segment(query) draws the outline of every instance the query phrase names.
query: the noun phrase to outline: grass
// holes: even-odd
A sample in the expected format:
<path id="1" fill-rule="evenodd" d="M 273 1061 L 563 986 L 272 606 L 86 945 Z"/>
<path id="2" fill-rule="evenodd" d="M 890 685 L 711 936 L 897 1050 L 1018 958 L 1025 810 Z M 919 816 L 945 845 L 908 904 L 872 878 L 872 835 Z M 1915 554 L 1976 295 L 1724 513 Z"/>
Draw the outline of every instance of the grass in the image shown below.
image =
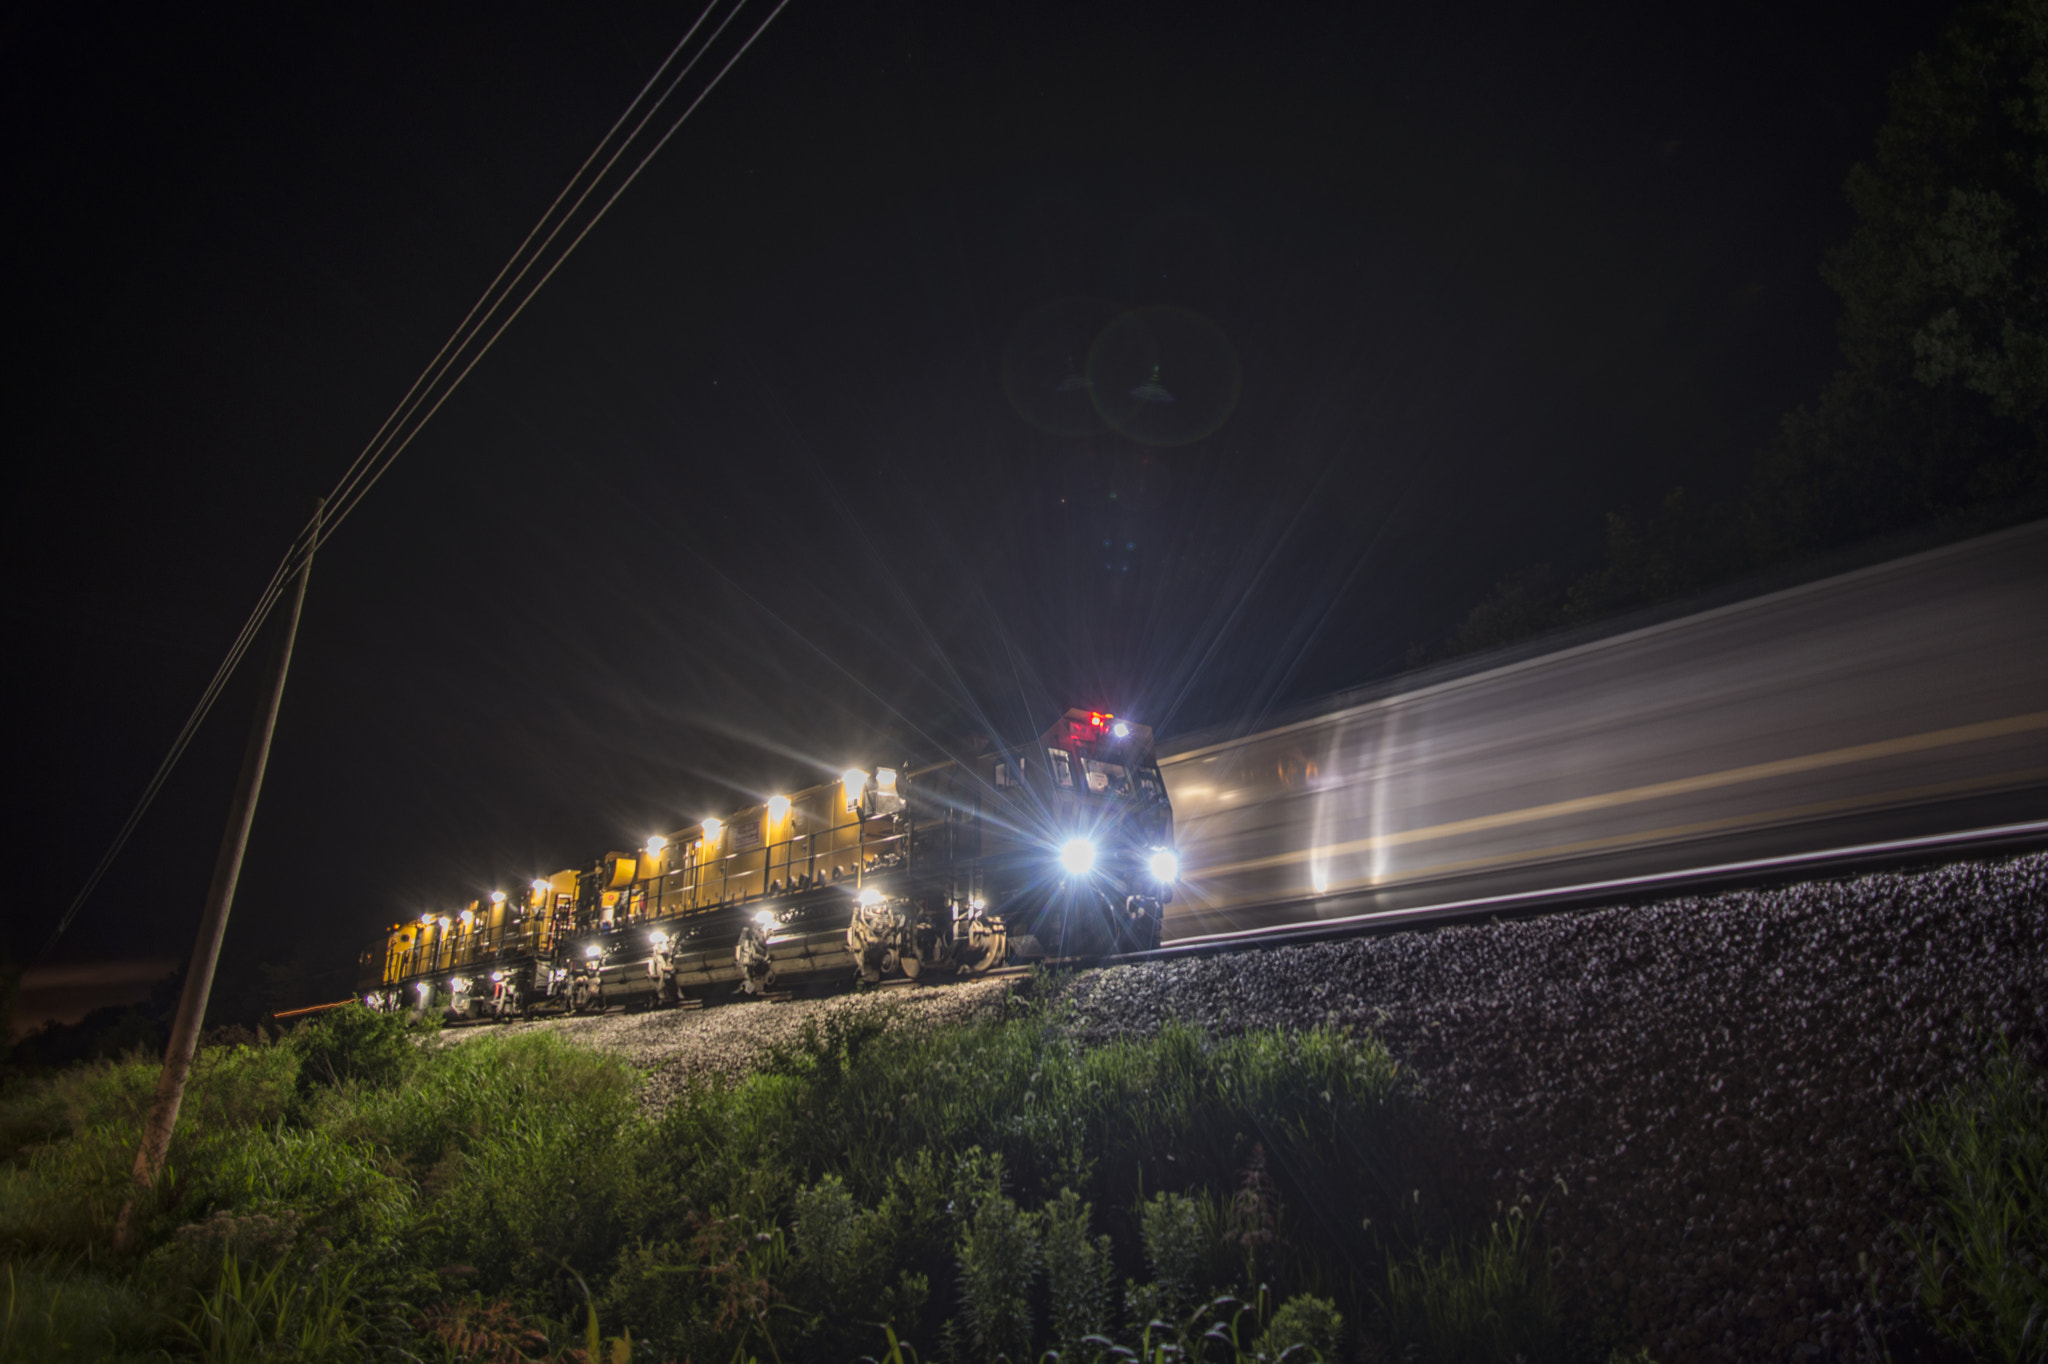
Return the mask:
<path id="1" fill-rule="evenodd" d="M 1566 1351 L 1547 1257 L 1535 1237 L 1529 1208 L 1521 1205 L 1505 1209 L 1483 1235 L 1433 1252 L 1423 1248 L 1388 1265 L 1386 1291 L 1380 1298 L 1388 1340 L 1439 1364 L 1490 1364 L 1494 1361 L 1520 1359 L 1536 1364 L 1560 1358 Z"/>
<path id="2" fill-rule="evenodd" d="M 1988 1061 L 1975 1081 L 1917 1112 L 1907 1128 L 1906 1145 L 1917 1178 L 1933 1197 L 1935 1216 L 1927 1232 L 1914 1238 L 1923 1303 L 1938 1331 L 1984 1360 L 2017 1361 L 2048 1359 L 2048 1074 L 2002 1047 Z"/>
<path id="3" fill-rule="evenodd" d="M 1398 1252 L 1434 1233 L 1418 1221 L 1403 1136 L 1411 1110 L 1392 1061 L 1372 1038 L 1331 1029 L 1219 1039 L 1174 1026 L 1149 1039 L 1082 1048 L 1052 1013 L 1024 1007 L 1008 1018 L 930 1030 L 869 1013 L 808 1034 L 740 1083 L 696 1087 L 658 1117 L 641 1107 L 638 1076 L 618 1061 L 531 1029 L 435 1047 L 391 1019 L 343 1009 L 275 1044 L 205 1052 L 157 1195 L 140 1212 L 138 1254 L 115 1261 L 106 1252 L 155 1068 L 139 1059 L 86 1066 L 0 1094 L 0 1251 L 15 1284 L 1 1360 L 149 1354 L 177 1359 L 666 1360 L 1030 1359 L 1054 1349 L 1060 1359 L 1346 1358 L 1389 1325 L 1464 1311 L 1524 1267 L 1520 1313 L 1554 1311 L 1529 1276 L 1542 1260 L 1518 1219 L 1503 1259 L 1487 1246 L 1432 1259 Z"/>
<path id="4" fill-rule="evenodd" d="M 157 1359 L 156 1348 L 166 1340 L 166 1325 L 147 1296 L 129 1283 L 71 1262 L 44 1257 L 10 1257 L 0 1265 L 0 1364 L 54 1364 L 55 1360 L 107 1361 L 111 1364 Z"/>

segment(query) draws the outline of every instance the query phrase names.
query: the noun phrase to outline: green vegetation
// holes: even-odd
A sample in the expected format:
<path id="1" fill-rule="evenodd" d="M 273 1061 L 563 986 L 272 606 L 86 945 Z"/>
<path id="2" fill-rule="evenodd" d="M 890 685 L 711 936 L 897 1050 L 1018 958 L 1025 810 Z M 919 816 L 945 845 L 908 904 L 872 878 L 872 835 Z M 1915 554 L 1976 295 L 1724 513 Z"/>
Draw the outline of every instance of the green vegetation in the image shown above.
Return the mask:
<path id="1" fill-rule="evenodd" d="M 140 1058 L 83 1065 L 17 1085 L 0 1098 L 0 1254 L 6 1273 L 0 1361 L 105 1358 L 357 1360 L 1030 1360 L 1055 1350 L 1059 1359 L 1316 1359 L 1451 1340 L 1483 1317 L 1488 1342 L 1533 1360 L 1559 1357 L 1556 1307 L 1526 1218 L 1472 1247 L 1453 1240 L 1406 1158 L 1411 1108 L 1393 1062 L 1372 1039 L 1335 1030 L 1216 1039 L 1176 1026 L 1151 1039 L 1082 1048 L 1052 1012 L 1022 1006 L 1006 1019 L 935 1030 L 905 1026 L 879 1010 L 807 1035 L 738 1084 L 698 1086 L 659 1115 L 642 1108 L 639 1077 L 617 1061 L 536 1030 L 469 1036 L 459 1046 L 351 1006 L 274 1042 L 203 1051 L 163 1181 L 140 1214 L 137 1252 L 117 1258 L 108 1249 L 156 1067 Z"/>
<path id="2" fill-rule="evenodd" d="M 1384 1307 L 1389 1337 L 1418 1345 L 1424 1357 L 1442 1364 L 1483 1364 L 1520 1357 L 1531 1361 L 1561 1357 L 1564 1347 L 1547 1259 L 1535 1241 L 1527 1208 L 1517 1205 L 1491 1224 L 1485 1237 L 1433 1253 L 1424 1248 L 1388 1266 Z"/>
<path id="3" fill-rule="evenodd" d="M 1913 1239 L 1923 1302 L 1936 1328 L 1983 1360 L 2018 1361 L 2048 1359 L 2048 1074 L 2001 1048 L 1974 1083 L 1917 1113 L 1907 1129 L 1907 1146 L 1918 1178 L 1935 1199 L 1935 1216 L 1929 1230 Z"/>

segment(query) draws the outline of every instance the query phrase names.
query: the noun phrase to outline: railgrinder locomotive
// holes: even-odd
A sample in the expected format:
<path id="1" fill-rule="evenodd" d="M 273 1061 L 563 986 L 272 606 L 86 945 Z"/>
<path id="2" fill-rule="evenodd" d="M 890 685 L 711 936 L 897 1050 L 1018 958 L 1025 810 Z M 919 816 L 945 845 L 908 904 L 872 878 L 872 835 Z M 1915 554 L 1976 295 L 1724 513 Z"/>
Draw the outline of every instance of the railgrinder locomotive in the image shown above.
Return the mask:
<path id="1" fill-rule="evenodd" d="M 838 971 L 874 984 L 888 974 L 979 973 L 1012 962 L 1082 958 L 1156 947 L 1178 872 L 1170 807 L 1147 727 L 1101 712 L 1072 710 L 1033 744 L 909 769 L 850 770 L 835 780 L 652 839 L 636 853 L 611 852 L 586 870 L 559 870 L 514 896 L 500 890 L 455 914 L 430 914 L 394 927 L 362 955 L 358 991 L 371 1007 L 512 1018 L 544 1010 L 580 1013 L 629 1003 L 674 1004 L 719 985 L 758 995 L 783 980 Z"/>

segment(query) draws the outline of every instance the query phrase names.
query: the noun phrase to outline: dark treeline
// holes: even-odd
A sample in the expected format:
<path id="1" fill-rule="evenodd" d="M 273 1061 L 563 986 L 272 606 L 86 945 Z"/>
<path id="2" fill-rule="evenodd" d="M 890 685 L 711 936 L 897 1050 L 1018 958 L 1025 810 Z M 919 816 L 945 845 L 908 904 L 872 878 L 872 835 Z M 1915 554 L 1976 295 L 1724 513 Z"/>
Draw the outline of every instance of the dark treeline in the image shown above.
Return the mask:
<path id="1" fill-rule="evenodd" d="M 9 968 L 0 972 L 0 1076 L 10 1071 L 34 1074 L 88 1062 L 108 1061 L 135 1056 L 162 1057 L 185 978 L 182 968 L 155 983 L 141 1001 L 98 1006 L 71 1022 L 49 1021 L 14 1037 L 21 973 Z M 255 1041 L 275 1013 L 351 997 L 354 987 L 354 963 L 303 954 L 283 963 L 230 955 L 222 964 L 210 995 L 206 1021 L 208 1045 Z"/>
<path id="2" fill-rule="evenodd" d="M 2048 514 L 2048 1 L 2005 0 L 1963 9 L 1935 47 L 1897 75 L 1871 157 L 1851 169 L 1845 188 L 1856 226 L 1823 263 L 1822 276 L 1842 300 L 1839 370 L 1813 403 L 1786 416 L 1775 439 L 1757 454 L 1745 486 L 1732 501 L 1704 501 L 1674 488 L 1657 507 L 1610 513 L 1600 562 L 1582 572 L 1539 563 L 1506 576 L 1440 644 L 1412 649 L 1410 663 L 1495 647 L 1682 596 L 1860 543 L 1921 531 L 1916 543 L 1961 536 Z"/>

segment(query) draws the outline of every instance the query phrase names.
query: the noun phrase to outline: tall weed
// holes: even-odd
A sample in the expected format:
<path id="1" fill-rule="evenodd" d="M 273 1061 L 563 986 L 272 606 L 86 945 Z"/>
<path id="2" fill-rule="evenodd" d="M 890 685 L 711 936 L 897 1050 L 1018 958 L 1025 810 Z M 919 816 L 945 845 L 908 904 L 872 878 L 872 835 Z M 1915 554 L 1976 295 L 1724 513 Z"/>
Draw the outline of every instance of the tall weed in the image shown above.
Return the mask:
<path id="1" fill-rule="evenodd" d="M 1439 1253 L 1422 1248 L 1387 1265 L 1385 1294 L 1379 1296 L 1384 1326 L 1395 1350 L 1415 1352 L 1436 1364 L 1487 1364 L 1518 1358 L 1533 1364 L 1559 1358 L 1566 1346 L 1547 1255 L 1534 1232 L 1533 1216 L 1521 1205 L 1508 1208 L 1482 1238 L 1454 1243 Z"/>
<path id="2" fill-rule="evenodd" d="M 291 1260 L 280 1260 L 265 1268 L 246 1265 L 231 1255 L 225 1257 L 213 1290 L 198 1294 L 196 1307 L 178 1325 L 190 1348 L 204 1364 L 261 1364 L 283 1358 L 315 1364 L 356 1358 L 364 1327 L 358 1315 L 351 1310 L 349 1273 L 320 1266 L 305 1274 Z"/>
<path id="3" fill-rule="evenodd" d="M 2007 1361 L 2037 1360 L 2048 1354 L 2048 1076 L 2003 1046 L 1988 1060 L 1976 1081 L 1912 1115 L 1904 1138 L 1917 1180 L 1934 1196 L 1936 1215 L 1930 1231 L 1913 1239 L 1923 1301 L 1937 1329 L 1979 1357 Z"/>

